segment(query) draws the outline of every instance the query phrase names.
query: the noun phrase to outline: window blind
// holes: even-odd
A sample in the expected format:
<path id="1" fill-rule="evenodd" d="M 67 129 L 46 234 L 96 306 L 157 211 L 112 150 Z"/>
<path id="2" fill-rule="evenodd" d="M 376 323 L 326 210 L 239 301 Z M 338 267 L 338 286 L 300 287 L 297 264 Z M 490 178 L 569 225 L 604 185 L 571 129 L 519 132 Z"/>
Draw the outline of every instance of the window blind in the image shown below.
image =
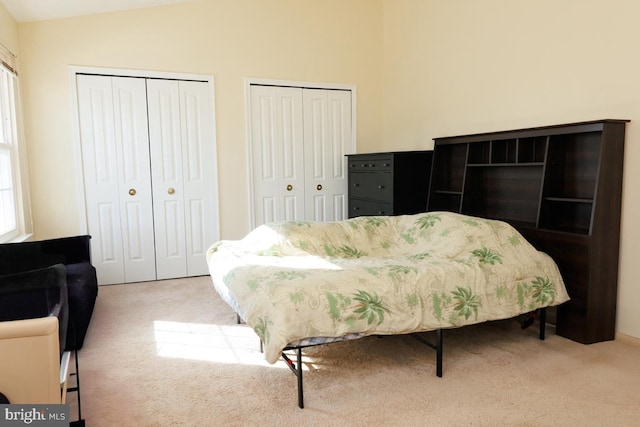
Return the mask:
<path id="1" fill-rule="evenodd" d="M 0 43 L 0 64 L 9 71 L 14 74 L 17 75 L 16 55 L 11 52 L 10 50 Z"/>

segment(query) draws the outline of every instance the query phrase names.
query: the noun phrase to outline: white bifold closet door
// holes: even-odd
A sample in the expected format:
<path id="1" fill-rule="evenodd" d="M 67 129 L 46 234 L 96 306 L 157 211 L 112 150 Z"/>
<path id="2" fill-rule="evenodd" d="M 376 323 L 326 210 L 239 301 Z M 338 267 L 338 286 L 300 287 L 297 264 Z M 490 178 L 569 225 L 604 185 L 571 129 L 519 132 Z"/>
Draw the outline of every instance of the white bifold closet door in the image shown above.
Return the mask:
<path id="1" fill-rule="evenodd" d="M 98 272 L 99 283 L 106 284 L 151 280 L 155 279 L 155 254 L 153 234 L 153 207 L 151 187 L 145 79 L 78 75 L 77 80 L 78 107 L 84 178 L 86 212 L 89 232 L 92 236 L 91 246 L 93 262 Z"/>
<path id="2" fill-rule="evenodd" d="M 208 247 L 216 241 L 212 220 L 215 216 L 212 189 L 217 178 L 212 163 L 216 157 L 213 142 L 214 137 L 212 100 L 207 86 L 204 82 L 165 80 L 147 80 L 149 127 L 155 232 L 156 270 L 158 279 L 209 274 L 204 254 Z"/>
<path id="3" fill-rule="evenodd" d="M 85 75 L 77 75 L 78 112 L 84 177 L 85 200 L 88 232 L 92 237 L 92 260 L 97 269 L 99 284 L 124 283 L 208 274 L 204 255 L 207 247 L 218 239 L 216 223 L 216 178 L 214 133 L 213 103 L 209 85 L 205 82 Z"/>
<path id="4" fill-rule="evenodd" d="M 251 154 L 253 214 L 254 225 L 277 221 L 307 220 L 326 221 L 340 220 L 347 218 L 347 178 L 345 154 L 353 152 L 351 105 L 351 90 L 312 89 L 293 87 L 250 85 Z"/>

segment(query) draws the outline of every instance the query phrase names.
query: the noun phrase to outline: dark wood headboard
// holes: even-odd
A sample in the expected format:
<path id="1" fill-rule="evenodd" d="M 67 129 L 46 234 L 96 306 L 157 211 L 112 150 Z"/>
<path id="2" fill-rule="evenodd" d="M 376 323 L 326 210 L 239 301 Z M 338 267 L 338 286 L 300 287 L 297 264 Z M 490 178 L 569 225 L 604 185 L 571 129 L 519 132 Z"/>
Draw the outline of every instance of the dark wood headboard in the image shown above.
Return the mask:
<path id="1" fill-rule="evenodd" d="M 582 343 L 592 343 L 614 339 L 616 310 L 623 157 L 626 120 L 602 120 L 442 138 L 435 139 L 433 163 L 428 202 L 428 211 L 443 210 L 510 222 L 535 246 L 555 259 L 566 283 L 571 300 L 557 309 L 556 330 L 558 334 Z"/>

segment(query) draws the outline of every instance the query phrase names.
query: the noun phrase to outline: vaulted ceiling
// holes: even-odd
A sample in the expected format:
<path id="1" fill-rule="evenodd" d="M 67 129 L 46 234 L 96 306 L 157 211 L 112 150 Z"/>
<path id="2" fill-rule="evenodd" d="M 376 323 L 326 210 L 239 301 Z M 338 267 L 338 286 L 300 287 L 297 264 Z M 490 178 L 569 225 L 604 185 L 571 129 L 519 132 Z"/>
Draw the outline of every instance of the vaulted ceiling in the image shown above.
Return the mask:
<path id="1" fill-rule="evenodd" d="M 168 4 L 188 2 L 193 0 L 80 0 L 0 0 L 0 1 L 17 22 L 24 22 L 45 20 L 75 16 L 143 8 L 158 6 Z"/>

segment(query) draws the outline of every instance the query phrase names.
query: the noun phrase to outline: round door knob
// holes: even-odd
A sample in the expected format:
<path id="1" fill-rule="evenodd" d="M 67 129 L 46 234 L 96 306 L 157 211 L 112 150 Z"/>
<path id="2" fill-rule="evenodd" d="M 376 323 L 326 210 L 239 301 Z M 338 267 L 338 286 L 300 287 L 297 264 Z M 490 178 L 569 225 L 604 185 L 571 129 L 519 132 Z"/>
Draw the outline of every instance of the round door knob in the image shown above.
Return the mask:
<path id="1" fill-rule="evenodd" d="M 293 187 L 293 186 L 289 184 L 288 186 L 287 184 L 286 190 L 288 191 L 292 191 Z"/>
<path id="2" fill-rule="evenodd" d="M 318 184 L 316 188 L 318 191 L 321 191 L 323 187 L 322 186 L 321 184 Z"/>
<path id="3" fill-rule="evenodd" d="M 130 190 L 129 188 L 128 194 L 132 196 L 136 195 L 136 190 L 132 188 Z"/>
<path id="4" fill-rule="evenodd" d="M 172 195 L 173 194 L 175 193 L 175 189 L 171 187 L 168 190 L 168 194 Z"/>

